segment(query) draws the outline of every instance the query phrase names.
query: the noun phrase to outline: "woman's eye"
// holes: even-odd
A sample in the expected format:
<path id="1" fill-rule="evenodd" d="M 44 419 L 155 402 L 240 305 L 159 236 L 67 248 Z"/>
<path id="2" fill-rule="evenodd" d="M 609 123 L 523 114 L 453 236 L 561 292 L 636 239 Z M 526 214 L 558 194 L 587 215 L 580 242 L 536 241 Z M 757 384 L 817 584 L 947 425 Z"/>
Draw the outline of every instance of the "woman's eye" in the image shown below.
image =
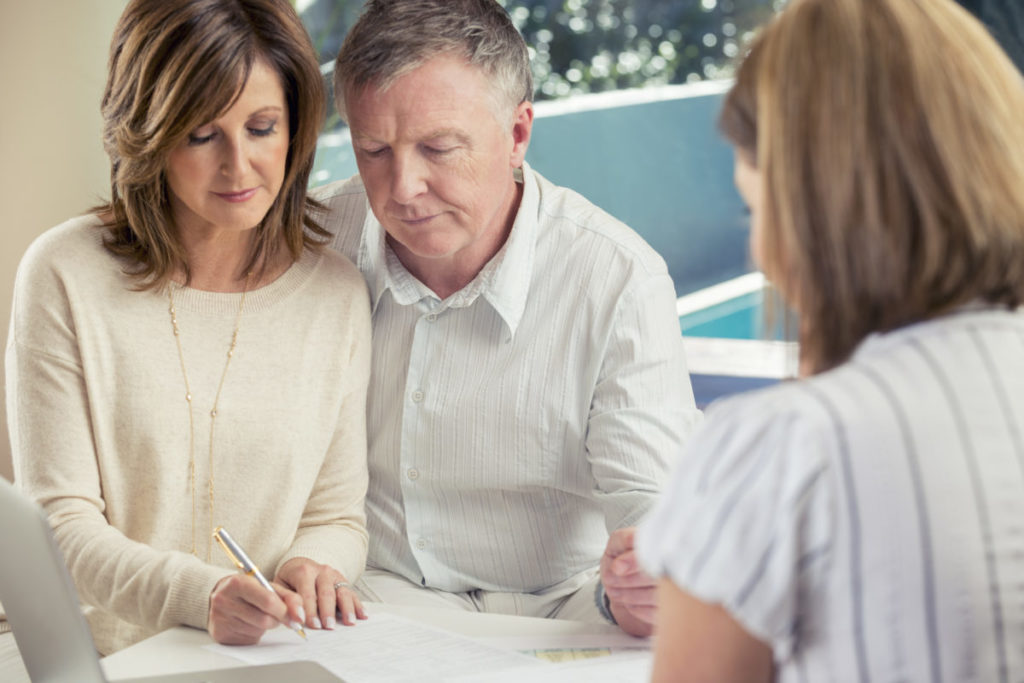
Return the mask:
<path id="1" fill-rule="evenodd" d="M 211 133 L 207 135 L 199 135 L 195 133 L 190 133 L 188 140 L 188 144 L 191 146 L 201 145 L 207 143 L 214 137 L 215 133 Z"/>
<path id="2" fill-rule="evenodd" d="M 248 129 L 251 134 L 258 137 L 263 137 L 268 136 L 274 133 L 276 129 L 276 121 L 264 127 L 251 127 Z"/>

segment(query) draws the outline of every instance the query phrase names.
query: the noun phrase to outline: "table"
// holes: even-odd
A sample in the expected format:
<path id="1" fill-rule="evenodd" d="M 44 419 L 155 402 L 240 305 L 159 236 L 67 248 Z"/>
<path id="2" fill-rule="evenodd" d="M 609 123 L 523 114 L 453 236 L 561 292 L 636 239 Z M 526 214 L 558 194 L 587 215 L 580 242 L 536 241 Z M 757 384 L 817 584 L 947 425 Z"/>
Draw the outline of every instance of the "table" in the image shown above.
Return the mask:
<path id="1" fill-rule="evenodd" d="M 564 620 L 523 617 L 372 603 L 367 603 L 366 608 L 371 617 L 375 613 L 387 613 L 412 619 L 474 638 L 522 637 L 601 636 L 631 640 L 615 626 Z M 101 663 L 107 677 L 114 681 L 119 678 L 241 666 L 245 662 L 208 650 L 204 646 L 213 642 L 207 632 L 186 627 L 175 627 L 104 658 Z M 6 683 L 29 683 L 29 678 L 22 665 L 12 634 L 0 634 L 0 679 Z"/>

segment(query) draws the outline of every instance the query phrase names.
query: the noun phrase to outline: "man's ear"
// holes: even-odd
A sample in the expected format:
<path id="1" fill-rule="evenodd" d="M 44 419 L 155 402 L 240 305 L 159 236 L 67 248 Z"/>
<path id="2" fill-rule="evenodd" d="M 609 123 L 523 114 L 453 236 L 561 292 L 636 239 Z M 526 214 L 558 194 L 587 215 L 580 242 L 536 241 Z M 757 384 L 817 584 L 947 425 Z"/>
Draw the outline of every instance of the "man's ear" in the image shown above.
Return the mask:
<path id="1" fill-rule="evenodd" d="M 517 168 L 522 166 L 531 137 L 534 114 L 532 102 L 524 101 L 517 106 L 513 117 L 512 130 L 513 145 L 510 158 L 511 166 Z"/>

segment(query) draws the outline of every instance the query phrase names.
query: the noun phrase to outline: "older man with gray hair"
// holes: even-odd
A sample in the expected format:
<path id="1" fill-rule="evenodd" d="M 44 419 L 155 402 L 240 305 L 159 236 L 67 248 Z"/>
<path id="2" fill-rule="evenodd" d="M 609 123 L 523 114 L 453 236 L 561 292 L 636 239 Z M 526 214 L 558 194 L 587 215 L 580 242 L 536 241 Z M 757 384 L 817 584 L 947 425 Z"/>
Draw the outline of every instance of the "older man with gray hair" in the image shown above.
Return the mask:
<path id="1" fill-rule="evenodd" d="M 349 125 L 359 175 L 319 190 L 338 249 L 356 262 L 370 284 L 374 345 L 368 411 L 370 485 L 368 494 L 369 568 L 356 586 L 367 600 L 574 619 L 609 619 L 632 634 L 650 634 L 655 605 L 653 581 L 639 570 L 633 555 L 633 527 L 652 505 L 672 462 L 698 419 L 682 348 L 673 286 L 664 262 L 637 234 L 572 191 L 550 183 L 524 162 L 534 117 L 528 49 L 503 8 L 492 0 L 372 0 L 345 40 L 335 66 L 335 94 L 339 111 Z"/>

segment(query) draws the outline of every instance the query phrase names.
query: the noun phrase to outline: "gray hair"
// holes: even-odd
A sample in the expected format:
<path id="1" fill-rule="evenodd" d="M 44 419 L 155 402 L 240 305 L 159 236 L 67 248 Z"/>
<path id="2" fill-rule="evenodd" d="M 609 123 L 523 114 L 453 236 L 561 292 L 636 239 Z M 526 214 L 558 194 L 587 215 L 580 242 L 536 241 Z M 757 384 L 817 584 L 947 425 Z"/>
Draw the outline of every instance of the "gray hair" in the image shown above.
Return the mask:
<path id="1" fill-rule="evenodd" d="M 334 77 L 335 102 L 342 118 L 346 118 L 345 101 L 346 88 L 362 89 L 370 85 L 385 90 L 399 78 L 437 56 L 448 54 L 460 55 L 491 78 L 498 112 L 509 111 L 524 101 L 533 101 L 533 87 L 527 46 L 505 10 L 494 0 L 370 0 L 361 16 L 348 33 L 335 62 Z"/>

